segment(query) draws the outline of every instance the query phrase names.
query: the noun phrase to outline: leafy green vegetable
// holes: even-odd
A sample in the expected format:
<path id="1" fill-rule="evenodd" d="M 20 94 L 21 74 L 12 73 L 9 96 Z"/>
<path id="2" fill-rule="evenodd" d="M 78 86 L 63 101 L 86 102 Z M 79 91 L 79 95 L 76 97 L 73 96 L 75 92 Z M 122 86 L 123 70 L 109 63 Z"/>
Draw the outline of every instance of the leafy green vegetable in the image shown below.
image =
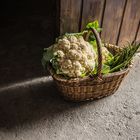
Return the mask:
<path id="1" fill-rule="evenodd" d="M 88 23 L 86 26 L 86 30 L 88 30 L 92 28 L 96 29 L 99 34 L 102 30 L 99 26 L 99 24 L 97 20 L 96 21 Z M 88 40 L 93 46 L 97 46 L 95 37 L 92 32 L 87 33 L 89 34 L 89 36 Z M 96 49 L 95 48 L 95 50 L 96 50 Z"/>
<path id="2" fill-rule="evenodd" d="M 43 59 L 48 62 L 53 58 L 53 46 L 52 46 L 48 48 L 43 49 L 46 51 L 43 53 Z"/>
<path id="3" fill-rule="evenodd" d="M 86 73 L 82 73 L 81 76 L 83 78 L 88 75 Z"/>
<path id="4" fill-rule="evenodd" d="M 107 66 L 108 65 L 111 67 L 110 72 L 110 73 L 113 72 L 121 70 L 119 69 L 123 69 L 127 67 L 128 67 L 128 66 L 130 63 L 134 55 L 137 51 L 140 46 L 140 44 L 136 45 L 137 44 L 129 44 L 128 46 L 123 48 L 121 52 L 116 54 L 113 59 L 107 62 Z"/>
<path id="5" fill-rule="evenodd" d="M 102 73 L 102 74 L 106 74 L 110 72 L 110 66 L 103 64 Z"/>
<path id="6" fill-rule="evenodd" d="M 93 48 L 97 55 L 97 45 L 96 40 L 88 42 L 91 44 Z"/>
<path id="7" fill-rule="evenodd" d="M 102 30 L 99 26 L 99 24 L 97 20 L 93 21 L 95 22 L 91 22 L 86 25 L 86 30 L 90 30 L 88 29 L 93 28 L 97 30 L 97 32 L 101 32 Z M 89 34 L 88 42 L 93 46 L 93 48 L 97 54 L 97 45 L 95 37 L 91 31 Z"/>
<path id="8" fill-rule="evenodd" d="M 93 21 L 95 22 L 91 22 L 86 25 L 86 29 L 94 28 L 99 32 L 103 31 L 101 30 L 103 29 L 99 27 L 99 24 L 97 20 Z"/>
<path id="9" fill-rule="evenodd" d="M 53 57 L 53 46 L 52 46 L 48 48 L 44 48 L 45 53 L 44 51 L 43 56 L 43 57 L 41 61 L 44 68 L 46 67 L 47 63 L 51 62 L 50 61 Z"/>
<path id="10" fill-rule="evenodd" d="M 82 36 L 89 31 L 84 30 L 84 31 L 77 33 L 65 33 L 64 37 L 65 36 L 76 36 L 77 37 Z"/>
<path id="11" fill-rule="evenodd" d="M 101 73 L 104 74 L 108 74 L 110 71 L 110 66 L 103 64 Z M 91 75 L 96 75 L 97 74 L 97 70 L 98 68 L 97 63 L 94 70 L 94 71 L 91 72 Z"/>
<path id="12" fill-rule="evenodd" d="M 106 64 L 106 63 L 111 61 L 114 57 L 108 50 L 108 53 L 106 54 L 102 53 L 104 54 L 101 54 L 106 56 L 106 58 L 104 62 L 105 66 Z"/>
<path id="13" fill-rule="evenodd" d="M 57 56 L 53 57 L 50 61 L 54 69 L 57 70 L 58 68 L 58 64 L 56 60 L 57 58 Z"/>
<path id="14" fill-rule="evenodd" d="M 95 51 L 98 56 L 97 47 L 97 43 L 95 37 L 92 32 L 91 33 L 88 40 L 91 45 L 92 45 L 94 50 L 95 50 Z M 102 30 L 99 26 L 99 24 L 97 20 L 96 21 L 88 23 L 86 27 L 86 29 L 94 28 L 98 31 L 96 32 L 101 32 Z M 103 63 L 102 70 L 102 74 L 106 74 L 109 73 L 110 69 L 110 66 Z M 113 56 L 109 51 L 106 55 L 105 53 L 101 54 L 105 56 L 106 58 L 107 56 L 107 61 L 110 61 L 113 57 Z M 95 69 L 92 73 L 93 74 L 97 74 L 97 65 Z M 96 59 L 96 65 L 98 63 Z M 104 46 L 103 43 L 102 46 Z"/>

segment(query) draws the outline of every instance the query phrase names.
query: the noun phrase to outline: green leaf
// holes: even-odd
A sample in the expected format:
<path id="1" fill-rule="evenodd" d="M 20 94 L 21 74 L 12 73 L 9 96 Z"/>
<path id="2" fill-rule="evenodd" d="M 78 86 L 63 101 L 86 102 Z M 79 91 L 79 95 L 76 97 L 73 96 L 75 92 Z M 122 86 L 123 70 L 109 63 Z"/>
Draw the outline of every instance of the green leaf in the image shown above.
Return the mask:
<path id="1" fill-rule="evenodd" d="M 81 76 L 83 79 L 86 75 L 86 73 L 82 73 Z"/>
<path id="2" fill-rule="evenodd" d="M 53 57 L 53 46 L 52 46 L 48 48 L 43 49 L 46 51 L 43 53 L 43 59 L 47 62 L 49 62 Z"/>
<path id="3" fill-rule="evenodd" d="M 44 48 L 44 51 L 43 56 L 41 62 L 44 68 L 45 68 L 48 62 L 50 62 L 50 61 L 53 57 L 53 46 L 52 46 L 48 48 Z"/>
<path id="4" fill-rule="evenodd" d="M 91 72 L 91 75 L 96 75 L 97 73 L 97 64 L 96 62 L 94 71 Z"/>
<path id="5" fill-rule="evenodd" d="M 128 67 L 128 66 L 130 63 L 134 55 L 137 51 L 140 46 L 140 44 L 136 45 L 137 44 L 132 44 L 131 46 L 129 43 L 129 45 L 123 48 L 122 51 L 123 52 L 117 53 L 114 57 L 114 61 L 112 61 L 111 66 L 110 64 L 111 68 L 110 72 L 120 71 L 118 70 L 123 69 L 127 67 Z"/>
<path id="6" fill-rule="evenodd" d="M 106 74 L 110 72 L 110 66 L 103 64 L 101 73 L 104 74 Z M 94 71 L 91 72 L 91 75 L 96 75 L 97 73 L 98 65 L 96 64 Z"/>
<path id="7" fill-rule="evenodd" d="M 88 42 L 91 44 L 93 48 L 97 55 L 97 45 L 96 40 Z"/>
<path id="8" fill-rule="evenodd" d="M 57 56 L 56 56 L 54 57 L 50 60 L 50 61 L 52 65 L 55 70 L 58 70 L 59 68 L 57 60 Z"/>
<path id="9" fill-rule="evenodd" d="M 91 22 L 86 25 L 86 30 L 88 30 L 92 28 L 96 29 L 98 31 L 96 32 L 101 32 L 102 29 L 99 27 L 99 24 L 97 20 L 93 21 L 95 22 Z M 92 32 L 91 32 L 88 39 L 89 43 L 92 44 L 94 50 L 97 52 L 97 45 L 95 37 Z"/>
<path id="10" fill-rule="evenodd" d="M 84 31 L 76 33 L 65 33 L 64 37 L 65 35 L 67 37 L 72 36 L 76 36 L 77 37 L 82 36 L 86 33 L 88 32 L 85 30 Z"/>
<path id="11" fill-rule="evenodd" d="M 95 22 L 91 22 L 86 25 L 86 29 L 94 28 L 99 32 L 103 31 L 101 30 L 103 29 L 99 27 L 99 24 L 97 20 L 93 21 Z"/>
<path id="12" fill-rule="evenodd" d="M 110 66 L 104 64 L 102 68 L 102 74 L 106 74 L 110 72 Z"/>
<path id="13" fill-rule="evenodd" d="M 98 29 L 96 29 L 98 33 L 99 31 L 99 34 L 102 30 L 102 28 L 97 28 Z"/>

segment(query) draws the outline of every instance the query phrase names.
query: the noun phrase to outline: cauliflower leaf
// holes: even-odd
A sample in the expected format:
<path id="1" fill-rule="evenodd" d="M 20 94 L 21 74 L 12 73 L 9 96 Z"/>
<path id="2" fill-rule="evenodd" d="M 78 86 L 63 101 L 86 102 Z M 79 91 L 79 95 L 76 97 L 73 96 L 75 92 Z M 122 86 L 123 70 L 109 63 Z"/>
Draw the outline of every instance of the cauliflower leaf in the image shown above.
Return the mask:
<path id="1" fill-rule="evenodd" d="M 45 53 L 44 51 L 42 59 L 41 61 L 44 68 L 46 67 L 47 63 L 51 62 L 50 61 L 53 57 L 53 46 L 48 47 L 50 48 L 44 48 Z"/>
<path id="2" fill-rule="evenodd" d="M 86 29 L 95 28 L 97 31 L 98 32 L 100 33 L 102 30 L 103 29 L 99 27 L 99 24 L 97 20 L 93 21 L 95 22 L 91 22 L 86 25 Z"/>

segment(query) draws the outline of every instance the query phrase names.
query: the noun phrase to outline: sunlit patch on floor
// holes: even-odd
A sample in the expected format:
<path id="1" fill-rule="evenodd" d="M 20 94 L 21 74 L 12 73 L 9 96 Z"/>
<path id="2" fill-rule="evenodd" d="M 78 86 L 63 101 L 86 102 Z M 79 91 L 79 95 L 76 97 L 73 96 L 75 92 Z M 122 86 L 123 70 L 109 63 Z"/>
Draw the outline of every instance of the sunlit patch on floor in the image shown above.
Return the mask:
<path id="1" fill-rule="evenodd" d="M 36 85 L 40 83 L 48 83 L 52 81 L 53 80 L 51 76 L 42 76 L 44 77 L 39 77 L 24 81 L 10 84 L 2 87 L 0 87 L 0 92 L 2 92 L 13 89 L 23 87 Z"/>

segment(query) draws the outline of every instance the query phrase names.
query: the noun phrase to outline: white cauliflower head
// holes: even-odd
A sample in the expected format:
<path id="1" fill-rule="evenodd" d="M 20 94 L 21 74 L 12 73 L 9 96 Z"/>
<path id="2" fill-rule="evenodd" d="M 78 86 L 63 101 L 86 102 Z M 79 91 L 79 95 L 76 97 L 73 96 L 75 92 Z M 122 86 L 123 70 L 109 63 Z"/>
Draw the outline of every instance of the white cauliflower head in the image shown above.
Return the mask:
<path id="1" fill-rule="evenodd" d="M 72 78 L 79 77 L 84 73 L 90 73 L 93 69 L 94 71 L 95 66 L 95 62 L 96 54 L 92 47 L 89 43 L 84 40 L 82 36 L 78 37 L 71 35 L 69 36 L 64 36 L 63 38 L 59 39 L 58 40 L 56 44 L 54 44 L 53 49 L 53 55 L 56 56 L 57 56 L 57 63 L 59 67 L 59 71 L 61 71 L 61 73 L 67 76 Z"/>
<path id="2" fill-rule="evenodd" d="M 109 52 L 107 48 L 103 46 L 102 49 L 102 53 L 103 63 L 104 63 L 110 59 L 111 57 L 112 59 L 112 54 Z"/>

